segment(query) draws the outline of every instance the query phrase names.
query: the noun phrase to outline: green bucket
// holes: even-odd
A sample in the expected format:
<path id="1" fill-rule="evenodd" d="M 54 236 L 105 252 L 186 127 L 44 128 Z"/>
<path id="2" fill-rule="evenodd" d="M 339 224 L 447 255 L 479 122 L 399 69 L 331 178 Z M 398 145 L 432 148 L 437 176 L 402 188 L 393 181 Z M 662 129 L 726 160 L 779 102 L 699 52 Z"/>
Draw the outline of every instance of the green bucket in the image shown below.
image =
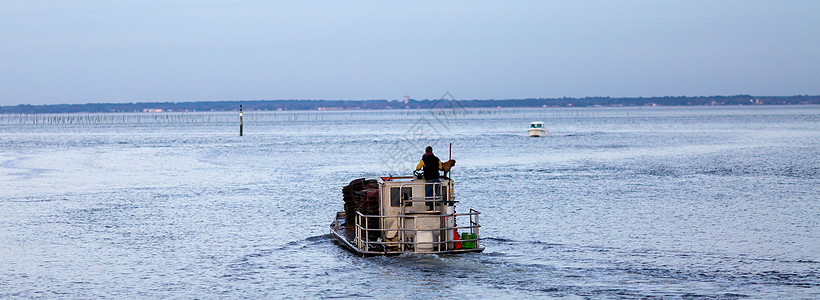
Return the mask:
<path id="1" fill-rule="evenodd" d="M 472 249 L 475 248 L 476 241 L 463 241 L 461 242 L 462 248 Z M 476 239 L 476 234 L 474 233 L 462 233 L 461 235 L 461 239 L 463 240 L 472 239 Z"/>

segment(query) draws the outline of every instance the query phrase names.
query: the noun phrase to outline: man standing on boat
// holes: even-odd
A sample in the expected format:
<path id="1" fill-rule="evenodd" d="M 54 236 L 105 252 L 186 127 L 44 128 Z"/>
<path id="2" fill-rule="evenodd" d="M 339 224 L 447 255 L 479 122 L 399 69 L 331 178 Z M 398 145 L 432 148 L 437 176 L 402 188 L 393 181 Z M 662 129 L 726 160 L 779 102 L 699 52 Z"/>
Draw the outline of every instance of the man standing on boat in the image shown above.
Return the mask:
<path id="1" fill-rule="evenodd" d="M 427 146 L 425 149 L 425 153 L 417 166 L 416 171 L 423 169 L 423 175 L 428 184 L 425 187 L 426 197 L 433 197 L 433 184 L 428 183 L 439 182 L 439 178 L 440 176 L 439 171 L 442 167 L 440 159 L 433 154 L 432 146 Z"/>

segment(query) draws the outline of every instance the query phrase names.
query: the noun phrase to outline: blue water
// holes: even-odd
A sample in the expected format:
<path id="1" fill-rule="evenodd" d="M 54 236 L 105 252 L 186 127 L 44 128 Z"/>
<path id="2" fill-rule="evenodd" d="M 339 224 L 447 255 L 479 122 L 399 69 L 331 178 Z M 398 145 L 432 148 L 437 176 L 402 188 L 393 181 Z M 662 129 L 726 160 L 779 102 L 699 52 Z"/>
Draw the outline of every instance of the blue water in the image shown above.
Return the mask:
<path id="1" fill-rule="evenodd" d="M 0 115 L 0 298 L 334 298 L 338 297 L 409 298 L 515 298 L 519 297 L 620 298 L 820 298 L 820 106 L 748 106 L 738 107 L 487 109 L 289 112 L 245 112 L 244 137 L 239 137 L 237 113 L 96 114 L 34 116 Z M 409 174 L 428 143 L 440 158 L 448 158 L 450 142 L 457 164 L 453 171 L 460 211 L 480 210 L 484 253 L 449 256 L 421 255 L 360 258 L 334 245 L 328 234 L 330 219 L 343 207 L 341 187 L 354 178 Z M 550 136 L 530 139 L 525 131 L 530 121 L 544 121 Z"/>

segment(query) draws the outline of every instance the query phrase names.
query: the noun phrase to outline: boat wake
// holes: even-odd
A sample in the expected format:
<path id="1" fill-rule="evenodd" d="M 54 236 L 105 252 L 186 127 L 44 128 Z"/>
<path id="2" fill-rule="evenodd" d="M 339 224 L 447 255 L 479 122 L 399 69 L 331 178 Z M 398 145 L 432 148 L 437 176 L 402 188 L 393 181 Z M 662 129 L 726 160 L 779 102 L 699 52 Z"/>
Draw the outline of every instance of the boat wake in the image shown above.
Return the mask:
<path id="1" fill-rule="evenodd" d="M 756 295 L 730 292 L 754 286 L 764 289 L 779 286 L 799 287 L 816 292 L 820 287 L 820 272 L 816 271 L 820 262 L 813 260 L 786 260 L 767 258 L 756 258 L 715 253 L 669 251 L 653 249 L 624 249 L 585 245 L 552 243 L 543 241 L 530 241 L 501 238 L 486 238 L 481 240 L 490 251 L 474 257 L 478 263 L 489 266 L 486 278 L 487 284 L 504 285 L 508 281 L 514 282 L 508 287 L 535 292 L 544 292 L 557 297 L 572 295 L 588 297 L 706 297 L 729 298 L 752 297 Z M 620 282 L 616 285 L 602 286 L 594 282 Z M 699 294 L 689 294 L 680 290 L 688 290 L 700 290 Z M 806 272 L 794 273 L 794 269 L 802 269 Z M 565 283 L 555 286 L 554 282 Z M 648 265 L 647 261 L 656 261 Z"/>

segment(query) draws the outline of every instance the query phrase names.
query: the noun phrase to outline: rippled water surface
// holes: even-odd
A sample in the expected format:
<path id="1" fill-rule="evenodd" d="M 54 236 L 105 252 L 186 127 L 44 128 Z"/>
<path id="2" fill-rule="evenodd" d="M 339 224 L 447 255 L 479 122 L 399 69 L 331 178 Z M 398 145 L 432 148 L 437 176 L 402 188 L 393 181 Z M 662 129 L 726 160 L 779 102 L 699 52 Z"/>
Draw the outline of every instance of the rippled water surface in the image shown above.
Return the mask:
<path id="1" fill-rule="evenodd" d="M 441 110 L 411 111 L 247 112 L 243 137 L 239 137 L 236 113 L 191 113 L 182 119 L 109 114 L 97 119 L 82 114 L 35 121 L 17 116 L 2 116 L 0 126 L 0 297 L 138 298 L 305 298 L 366 297 L 415 298 L 582 297 L 605 298 L 687 297 L 820 298 L 820 107 L 816 106 L 738 107 Z M 336 211 L 342 209 L 341 187 L 354 178 L 409 174 L 427 143 L 433 145 L 438 156 L 447 159 L 450 142 L 457 165 L 453 171 L 460 212 L 472 208 L 480 211 L 484 253 L 449 256 L 407 255 L 395 257 L 359 258 L 332 243 L 327 228 Z M 530 121 L 545 121 L 549 137 L 527 138 L 526 128 Z"/>

